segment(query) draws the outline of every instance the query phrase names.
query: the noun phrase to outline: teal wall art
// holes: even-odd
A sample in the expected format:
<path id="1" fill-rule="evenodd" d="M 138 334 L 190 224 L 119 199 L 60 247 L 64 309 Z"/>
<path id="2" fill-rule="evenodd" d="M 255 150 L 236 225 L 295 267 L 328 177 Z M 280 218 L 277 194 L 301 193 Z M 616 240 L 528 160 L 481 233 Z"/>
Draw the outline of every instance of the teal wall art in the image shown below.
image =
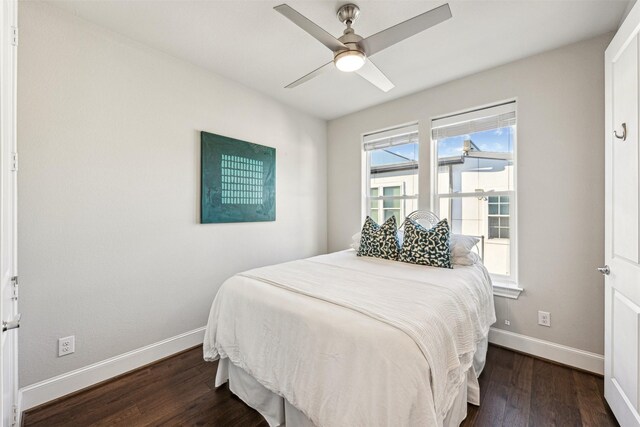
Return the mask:
<path id="1" fill-rule="evenodd" d="M 275 220 L 276 149 L 203 131 L 201 135 L 201 223 L 221 223 L 271 221 Z"/>

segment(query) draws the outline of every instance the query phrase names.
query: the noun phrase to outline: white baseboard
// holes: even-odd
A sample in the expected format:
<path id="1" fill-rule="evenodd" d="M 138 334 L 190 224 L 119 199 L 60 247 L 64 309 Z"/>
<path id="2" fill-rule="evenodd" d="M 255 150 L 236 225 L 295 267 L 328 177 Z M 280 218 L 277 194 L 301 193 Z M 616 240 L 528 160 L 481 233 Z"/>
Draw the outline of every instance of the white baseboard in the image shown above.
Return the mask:
<path id="1" fill-rule="evenodd" d="M 19 414 L 23 411 L 82 389 L 122 374 L 197 345 L 203 342 L 205 328 L 203 327 L 185 333 L 102 361 L 25 387 L 19 390 L 18 402 Z M 505 347 L 602 375 L 604 371 L 604 357 L 601 355 L 499 329 L 491 328 L 489 336 L 489 342 Z"/>
<path id="2" fill-rule="evenodd" d="M 523 335 L 495 328 L 491 328 L 489 335 L 489 342 L 498 345 L 535 356 L 557 362 L 601 375 L 604 375 L 604 356 L 599 354 L 594 353 Z"/>
<path id="3" fill-rule="evenodd" d="M 18 403 L 19 401 L 18 413 L 74 392 L 122 374 L 197 345 L 202 344 L 204 336 L 205 326 L 167 339 L 99 362 L 43 381 L 25 387 L 19 390 Z"/>

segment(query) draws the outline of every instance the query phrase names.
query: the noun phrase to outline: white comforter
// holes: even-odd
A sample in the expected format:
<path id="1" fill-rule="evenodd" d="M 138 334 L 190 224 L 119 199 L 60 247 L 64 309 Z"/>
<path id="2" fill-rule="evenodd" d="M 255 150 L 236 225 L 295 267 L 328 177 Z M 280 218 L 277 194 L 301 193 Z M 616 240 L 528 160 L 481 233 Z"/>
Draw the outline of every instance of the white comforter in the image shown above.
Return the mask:
<path id="1" fill-rule="evenodd" d="M 470 368 L 477 344 L 487 333 L 495 318 L 490 278 L 482 265 L 441 269 L 357 256 L 351 250 L 248 271 L 228 279 L 218 292 L 211 311 L 204 343 L 205 360 L 227 357 L 267 388 L 284 397 L 318 426 L 436 426 L 441 424 Z"/>

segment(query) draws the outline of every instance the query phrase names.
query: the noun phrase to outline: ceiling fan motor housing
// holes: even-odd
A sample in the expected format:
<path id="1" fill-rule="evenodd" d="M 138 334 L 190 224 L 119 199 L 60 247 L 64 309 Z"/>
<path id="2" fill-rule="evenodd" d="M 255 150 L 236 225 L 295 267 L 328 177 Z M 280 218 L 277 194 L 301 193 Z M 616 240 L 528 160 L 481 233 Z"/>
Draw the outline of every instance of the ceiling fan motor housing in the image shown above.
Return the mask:
<path id="1" fill-rule="evenodd" d="M 348 54 L 351 52 L 359 52 L 363 58 L 366 57 L 366 54 L 360 45 L 360 41 L 364 39 L 353 31 L 351 25 L 359 16 L 360 10 L 356 4 L 345 4 L 338 9 L 337 16 L 340 21 L 341 22 L 347 25 L 342 36 L 338 40 L 344 44 L 348 48 L 345 50 L 339 50 L 334 53 L 334 62 L 336 62 L 340 57 Z"/>
<path id="2" fill-rule="evenodd" d="M 365 52 L 361 47 L 359 43 L 363 38 L 352 31 L 354 30 L 350 28 L 344 31 L 345 32 L 338 40 L 344 44 L 348 48 L 347 50 L 355 50 L 360 52 L 364 54 Z M 343 52 L 347 51 L 344 50 L 336 52 L 336 56 Z"/>
<path id="3" fill-rule="evenodd" d="M 337 12 L 337 16 L 341 23 L 345 23 L 349 22 L 352 23 L 356 21 L 359 16 L 360 10 L 358 6 L 354 4 L 345 4 L 339 8 Z"/>
<path id="4" fill-rule="evenodd" d="M 339 70 L 343 71 L 354 71 L 360 68 L 364 63 L 366 59 L 366 54 L 359 44 L 362 39 L 362 37 L 354 33 L 352 29 L 348 28 L 343 36 L 338 39 L 341 42 L 348 48 L 334 52 L 334 63 Z M 353 61 L 355 60 L 358 65 L 356 65 L 352 68 L 345 68 L 338 64 L 340 61 L 347 62 Z"/>

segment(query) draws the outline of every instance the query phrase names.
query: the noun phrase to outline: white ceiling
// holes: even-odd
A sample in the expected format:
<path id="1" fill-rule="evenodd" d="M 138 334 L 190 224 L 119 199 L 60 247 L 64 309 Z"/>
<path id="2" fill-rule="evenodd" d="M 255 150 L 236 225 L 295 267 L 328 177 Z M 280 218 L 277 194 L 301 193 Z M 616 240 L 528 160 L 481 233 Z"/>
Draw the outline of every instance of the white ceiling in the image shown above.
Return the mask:
<path id="1" fill-rule="evenodd" d="M 331 119 L 492 67 L 616 29 L 628 4 L 628 0 L 566 0 L 450 1 L 453 18 L 375 55 L 372 59 L 397 86 L 389 92 L 383 93 L 356 75 L 333 70 L 293 89 L 284 89 L 286 85 L 332 59 L 332 52 L 271 8 L 284 1 L 334 35 L 339 36 L 344 28 L 335 15 L 337 8 L 348 1 L 261 0 L 246 1 L 138 0 L 49 0 L 54 4 L 99 25 L 229 78 L 318 117 Z M 356 32 L 365 37 L 438 6 L 445 1 L 387 1 L 355 0 L 361 9 L 361 15 L 354 25 Z"/>

